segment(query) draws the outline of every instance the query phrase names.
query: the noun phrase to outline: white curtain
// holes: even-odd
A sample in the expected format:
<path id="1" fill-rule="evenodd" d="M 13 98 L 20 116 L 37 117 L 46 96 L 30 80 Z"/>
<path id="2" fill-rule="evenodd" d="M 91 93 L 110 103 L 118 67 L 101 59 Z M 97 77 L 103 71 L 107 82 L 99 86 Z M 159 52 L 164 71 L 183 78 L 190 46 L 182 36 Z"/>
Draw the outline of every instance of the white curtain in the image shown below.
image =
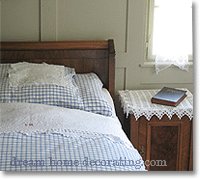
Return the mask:
<path id="1" fill-rule="evenodd" d="M 155 56 L 155 61 L 156 73 L 157 73 L 173 65 L 178 67 L 183 70 L 188 70 L 188 64 L 189 64 L 188 60 L 189 54 L 192 54 L 192 15 L 191 0 L 155 0 L 158 6 L 154 8 L 154 15 L 153 38 L 153 53 Z"/>

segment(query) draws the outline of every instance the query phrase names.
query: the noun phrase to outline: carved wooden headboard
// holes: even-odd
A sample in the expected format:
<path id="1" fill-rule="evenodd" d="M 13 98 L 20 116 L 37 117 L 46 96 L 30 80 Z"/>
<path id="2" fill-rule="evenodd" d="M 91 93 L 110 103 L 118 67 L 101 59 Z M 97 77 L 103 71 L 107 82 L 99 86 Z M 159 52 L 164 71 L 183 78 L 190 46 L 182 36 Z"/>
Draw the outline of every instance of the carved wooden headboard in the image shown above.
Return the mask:
<path id="1" fill-rule="evenodd" d="M 102 41 L 67 41 L 45 42 L 1 42 L 0 50 L 1 56 L 0 63 L 11 63 L 22 62 L 22 61 L 39 63 L 44 62 L 51 64 L 65 65 L 66 66 L 75 68 L 77 73 L 86 73 L 93 72 L 97 74 L 100 78 L 104 84 L 104 87 L 108 89 L 112 97 L 114 98 L 115 86 L 115 57 L 114 40 L 104 40 Z"/>

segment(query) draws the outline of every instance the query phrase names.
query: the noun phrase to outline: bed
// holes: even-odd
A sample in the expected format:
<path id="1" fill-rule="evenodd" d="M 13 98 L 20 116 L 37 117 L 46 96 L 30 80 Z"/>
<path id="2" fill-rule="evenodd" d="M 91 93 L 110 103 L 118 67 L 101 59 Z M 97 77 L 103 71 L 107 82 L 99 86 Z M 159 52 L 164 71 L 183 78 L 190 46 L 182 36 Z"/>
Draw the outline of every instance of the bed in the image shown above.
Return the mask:
<path id="1" fill-rule="evenodd" d="M 144 163 L 138 151 L 133 147 L 123 131 L 120 123 L 115 113 L 113 102 L 115 87 L 115 52 L 113 40 L 103 40 L 101 41 L 72 41 L 50 42 L 1 42 L 1 62 L 0 83 L 1 81 L 0 98 L 1 115 L 0 122 L 0 170 L 3 171 L 145 171 Z M 63 67 L 58 71 L 66 73 L 66 68 L 70 75 L 68 84 L 61 88 L 58 84 L 50 85 L 31 85 L 10 87 L 8 79 L 12 77 L 16 80 L 17 76 L 15 71 L 13 77 L 9 67 L 18 68 L 17 64 L 23 64 L 21 74 L 23 76 L 28 63 L 35 64 L 47 63 L 48 68 L 65 66 L 63 71 Z M 55 78 L 55 83 L 59 83 L 63 78 L 56 78 L 57 74 L 49 73 L 50 80 Z M 40 73 L 43 70 L 34 72 Z M 76 69 L 72 74 L 72 69 Z M 46 64 L 44 70 L 45 73 Z"/>

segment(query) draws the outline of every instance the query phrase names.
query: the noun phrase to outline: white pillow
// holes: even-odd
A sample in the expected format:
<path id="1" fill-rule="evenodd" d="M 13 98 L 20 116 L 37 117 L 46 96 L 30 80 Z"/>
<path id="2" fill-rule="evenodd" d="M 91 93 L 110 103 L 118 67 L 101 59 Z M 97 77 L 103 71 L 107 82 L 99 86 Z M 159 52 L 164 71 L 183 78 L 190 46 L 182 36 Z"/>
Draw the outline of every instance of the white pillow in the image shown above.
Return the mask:
<path id="1" fill-rule="evenodd" d="M 21 63 L 11 64 L 9 71 L 8 69 L 9 77 L 9 85 L 12 87 L 22 86 L 27 85 L 31 85 L 48 84 L 52 84 L 60 86 L 67 86 L 68 82 L 69 82 L 70 78 L 66 76 L 65 72 L 65 68 L 64 66 L 54 65 L 50 65 L 45 63 L 39 64 L 34 63 L 20 62 Z"/>

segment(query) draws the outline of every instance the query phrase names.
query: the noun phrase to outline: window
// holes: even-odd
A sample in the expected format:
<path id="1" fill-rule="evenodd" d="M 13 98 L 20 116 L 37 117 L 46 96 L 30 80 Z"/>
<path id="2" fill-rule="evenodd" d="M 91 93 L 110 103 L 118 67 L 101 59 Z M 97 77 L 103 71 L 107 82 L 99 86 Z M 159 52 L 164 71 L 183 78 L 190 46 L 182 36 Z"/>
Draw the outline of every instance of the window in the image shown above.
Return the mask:
<path id="1" fill-rule="evenodd" d="M 156 67 L 156 72 L 165 69 L 173 64 L 179 67 L 180 69 L 187 70 L 189 62 L 192 58 L 192 4 L 190 0 L 149 0 L 149 17 L 148 26 L 147 49 L 147 59 L 155 61 Z"/>

